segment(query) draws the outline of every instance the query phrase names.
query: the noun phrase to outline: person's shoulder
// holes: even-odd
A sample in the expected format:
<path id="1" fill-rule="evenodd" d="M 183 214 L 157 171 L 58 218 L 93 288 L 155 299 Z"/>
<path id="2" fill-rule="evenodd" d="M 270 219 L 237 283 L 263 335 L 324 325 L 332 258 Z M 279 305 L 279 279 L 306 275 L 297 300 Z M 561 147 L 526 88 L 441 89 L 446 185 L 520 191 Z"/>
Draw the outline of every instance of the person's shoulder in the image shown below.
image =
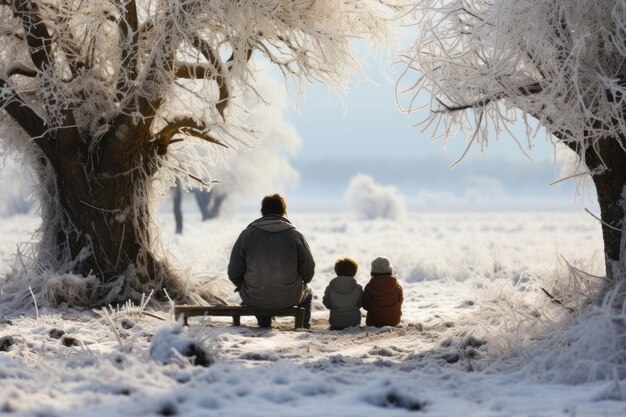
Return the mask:
<path id="1" fill-rule="evenodd" d="M 339 277 L 335 276 L 337 277 L 332 278 L 329 282 L 328 281 L 327 288 L 331 288 L 334 283 L 336 283 Z"/>
<path id="2" fill-rule="evenodd" d="M 295 240 L 302 241 L 306 242 L 306 239 L 303 233 L 298 230 L 297 228 L 293 228 L 293 229 L 288 230 L 288 232 Z"/>
<path id="3" fill-rule="evenodd" d="M 383 280 L 399 284 L 400 281 L 396 275 L 392 275 L 390 274 L 388 275 L 383 275 L 380 277 L 384 279 Z"/>
<path id="4" fill-rule="evenodd" d="M 299 236 L 304 237 L 303 233 L 299 230 L 292 224 L 293 227 L 287 231 L 291 232 L 289 233 L 295 234 Z"/>
<path id="5" fill-rule="evenodd" d="M 352 276 L 347 275 L 338 277 L 354 285 L 359 286 L 361 285 L 356 281 L 356 276 Z"/>
<path id="6" fill-rule="evenodd" d="M 393 275 L 391 275 L 391 278 L 393 278 L 393 283 L 398 287 L 401 289 L 402 289 L 402 285 L 400 280 L 397 276 Z"/>
<path id="7" fill-rule="evenodd" d="M 250 225 L 249 225 L 241 231 L 240 236 L 246 236 L 250 234 L 255 230 L 257 229 Z"/>
<path id="8" fill-rule="evenodd" d="M 386 287 L 393 285 L 400 286 L 399 281 L 396 276 L 387 274 L 372 276 L 369 281 L 367 285 L 375 286 Z"/>
<path id="9" fill-rule="evenodd" d="M 254 227 L 250 224 L 245 228 L 241 231 L 238 239 L 244 241 L 248 240 L 250 236 L 257 232 L 258 229 Z"/>

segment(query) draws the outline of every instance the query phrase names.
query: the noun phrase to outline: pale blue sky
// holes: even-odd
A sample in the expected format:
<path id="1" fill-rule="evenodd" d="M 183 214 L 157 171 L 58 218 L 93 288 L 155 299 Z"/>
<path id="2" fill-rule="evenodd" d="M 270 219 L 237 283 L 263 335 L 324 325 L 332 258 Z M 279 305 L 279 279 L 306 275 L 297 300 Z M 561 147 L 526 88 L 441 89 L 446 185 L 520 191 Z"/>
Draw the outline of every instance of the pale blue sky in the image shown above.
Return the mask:
<path id="1" fill-rule="evenodd" d="M 303 201 L 302 207 L 311 207 L 319 203 L 321 194 L 328 197 L 337 208 L 341 205 L 341 197 L 351 177 L 360 172 L 370 175 L 381 184 L 396 185 L 412 207 L 423 209 L 437 204 L 431 200 L 422 202 L 424 194 L 443 193 L 441 209 L 568 210 L 580 209 L 581 201 L 575 203 L 575 186 L 569 183 L 556 187 L 548 185 L 558 176 L 553 163 L 554 149 L 543 133 L 533 140 L 534 148 L 530 151 L 533 161 L 524 156 L 514 141 L 506 137 L 498 141 L 491 139 L 488 149 L 482 153 L 476 145 L 459 165 L 450 171 L 449 165 L 461 156 L 465 148 L 465 138 L 455 137 L 444 151 L 442 140 L 431 142 L 432 129 L 422 132 L 412 125 L 423 120 L 426 113 L 416 113 L 409 117 L 397 108 L 393 83 L 397 75 L 374 62 L 365 70 L 374 83 L 365 81 L 351 89 L 341 98 L 324 86 L 310 86 L 298 110 L 290 109 L 286 117 L 297 129 L 303 141 L 302 146 L 293 162 L 301 174 L 300 185 L 291 193 Z M 484 201 L 471 207 L 463 207 L 463 197 L 476 181 L 478 176 L 481 184 L 495 184 L 499 190 L 497 197 L 487 190 Z M 450 205 L 451 195 L 457 196 L 455 204 Z M 522 137 L 525 131 L 520 126 L 516 129 Z"/>
<path id="2" fill-rule="evenodd" d="M 287 119 L 296 126 L 304 140 L 300 155 L 304 158 L 315 158 L 326 157 L 339 152 L 356 158 L 362 157 L 411 155 L 415 156 L 442 155 L 451 162 L 455 161 L 462 153 L 465 148 L 465 140 L 461 137 L 456 138 L 450 142 L 446 151 L 442 149 L 443 141 L 431 142 L 432 129 L 422 133 L 421 128 L 411 126 L 424 120 L 427 110 L 408 115 L 400 111 L 396 104 L 394 84 L 402 67 L 399 63 L 392 68 L 371 60 L 365 72 L 372 82 L 364 80 L 340 97 L 325 86 L 311 85 L 306 90 L 306 97 L 301 101 L 298 112 L 294 107 L 288 110 Z M 511 140 L 492 140 L 487 153 L 492 154 L 506 155 L 511 158 L 528 160 Z M 553 148 L 543 133 L 534 142 L 535 148 L 531 152 L 534 159 L 551 159 L 553 155 Z M 470 152 L 470 159 L 482 154 L 477 147 Z"/>

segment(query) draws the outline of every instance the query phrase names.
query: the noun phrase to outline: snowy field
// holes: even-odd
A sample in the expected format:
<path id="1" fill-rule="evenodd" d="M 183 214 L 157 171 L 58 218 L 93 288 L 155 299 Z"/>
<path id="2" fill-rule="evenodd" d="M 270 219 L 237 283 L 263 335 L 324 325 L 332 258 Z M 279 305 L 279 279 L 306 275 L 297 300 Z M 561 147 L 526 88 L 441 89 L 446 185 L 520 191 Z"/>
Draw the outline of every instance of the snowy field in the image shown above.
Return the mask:
<path id="1" fill-rule="evenodd" d="M 244 317 L 242 328 L 231 327 L 227 320 L 190 318 L 191 327 L 183 329 L 171 319 L 166 307 L 144 310 L 167 321 L 139 313 L 139 308 L 126 308 L 111 314 L 39 308 L 16 312 L 0 307 L 0 415 L 50 417 L 57 416 L 389 416 L 412 415 L 439 416 L 626 416 L 626 374 L 622 360 L 624 345 L 601 351 L 593 346 L 610 346 L 613 318 L 589 314 L 585 320 L 596 320 L 594 326 L 585 326 L 564 307 L 551 302 L 540 290 L 541 286 L 554 294 L 568 279 L 565 262 L 602 275 L 601 230 L 596 221 L 585 213 L 410 213 L 400 220 L 359 220 L 345 213 L 293 213 L 290 220 L 307 236 L 318 266 L 312 285 L 316 295 L 311 330 L 292 331 L 292 319 L 279 319 L 271 330 L 260 330 Z M 404 321 L 396 328 L 364 327 L 329 332 L 321 295 L 331 277 L 335 258 L 349 255 L 359 262 L 358 282 L 367 283 L 369 263 L 376 255 L 389 256 L 405 288 Z M 223 278 L 230 248 L 242 228 L 255 218 L 253 214 L 202 223 L 194 211 L 187 213 L 184 236 L 175 236 L 172 216 L 163 208 L 161 220 L 165 243 L 181 266 L 189 266 L 195 275 L 219 277 L 214 284 L 231 303 L 238 300 Z M 29 215 L 0 219 L 0 262 L 5 271 L 20 242 L 27 241 L 39 221 Z M 194 366 L 189 359 L 172 353 L 171 347 L 187 345 L 195 340 L 207 366 Z M 581 335 L 575 328 L 594 330 Z"/>

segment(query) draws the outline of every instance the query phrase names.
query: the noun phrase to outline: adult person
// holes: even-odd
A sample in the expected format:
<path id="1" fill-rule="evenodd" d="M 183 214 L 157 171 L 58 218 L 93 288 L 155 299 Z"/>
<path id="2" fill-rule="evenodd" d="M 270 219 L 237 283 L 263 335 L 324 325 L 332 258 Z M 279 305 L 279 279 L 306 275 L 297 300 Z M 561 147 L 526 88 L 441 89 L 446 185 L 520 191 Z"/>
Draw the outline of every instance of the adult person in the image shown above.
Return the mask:
<path id="1" fill-rule="evenodd" d="M 309 247 L 304 237 L 287 219 L 287 206 L 283 197 L 277 193 L 263 198 L 261 206 L 262 217 L 251 223 L 239 236 L 232 250 L 228 267 L 228 277 L 235 286 L 245 304 L 259 308 L 282 308 L 297 306 L 305 308 L 304 328 L 310 328 L 312 292 L 307 284 L 313 279 L 315 263 Z M 271 316 L 257 316 L 258 327 L 271 327 Z"/>

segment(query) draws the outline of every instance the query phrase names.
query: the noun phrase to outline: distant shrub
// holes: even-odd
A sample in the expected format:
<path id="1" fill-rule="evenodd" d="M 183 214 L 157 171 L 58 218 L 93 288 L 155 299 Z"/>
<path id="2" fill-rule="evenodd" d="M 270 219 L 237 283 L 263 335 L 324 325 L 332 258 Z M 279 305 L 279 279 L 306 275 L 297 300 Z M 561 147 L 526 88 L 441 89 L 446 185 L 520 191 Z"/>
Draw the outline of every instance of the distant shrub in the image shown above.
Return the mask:
<path id="1" fill-rule="evenodd" d="M 364 174 L 358 174 L 351 179 L 347 188 L 346 195 L 346 199 L 350 210 L 356 213 L 361 217 L 367 219 L 383 218 L 390 219 L 397 219 L 402 217 L 407 213 L 406 204 L 404 198 L 395 187 L 381 185 L 375 182 L 373 178 Z"/>

